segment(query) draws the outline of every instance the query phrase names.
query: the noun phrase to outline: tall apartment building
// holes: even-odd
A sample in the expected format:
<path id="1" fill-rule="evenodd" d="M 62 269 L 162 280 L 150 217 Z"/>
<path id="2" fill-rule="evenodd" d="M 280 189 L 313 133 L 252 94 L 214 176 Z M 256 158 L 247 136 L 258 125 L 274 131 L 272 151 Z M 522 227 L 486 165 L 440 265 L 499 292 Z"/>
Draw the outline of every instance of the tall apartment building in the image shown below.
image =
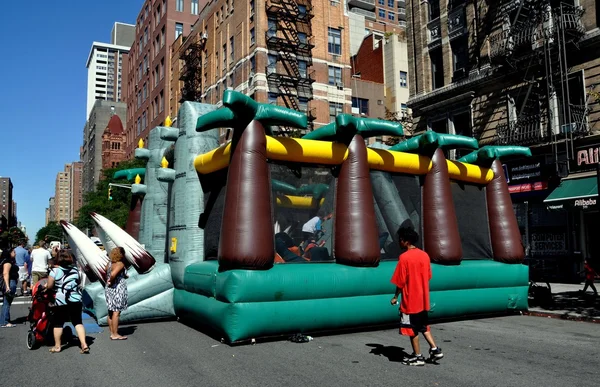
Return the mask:
<path id="1" fill-rule="evenodd" d="M 87 100 L 86 118 L 88 118 L 97 99 L 118 102 L 123 101 L 125 97 L 123 90 L 123 86 L 125 82 L 125 72 L 127 68 L 127 63 L 129 51 L 134 39 L 135 25 L 120 23 L 115 23 L 111 33 L 111 44 L 105 43 L 93 42 L 86 64 L 88 71 Z"/>
<path id="2" fill-rule="evenodd" d="M 75 220 L 82 205 L 82 162 L 74 162 L 65 165 L 64 170 L 58 173 L 55 182 L 55 196 L 49 200 L 48 216 L 50 220 L 55 221 L 65 220 L 71 222 Z"/>
<path id="3" fill-rule="evenodd" d="M 135 40 L 131 48 L 128 67 L 127 92 L 127 110 L 126 129 L 126 157 L 131 159 L 139 138 L 147 138 L 150 129 L 163 124 L 170 108 L 170 89 L 168 83 L 171 66 L 170 46 L 181 34 L 189 34 L 192 26 L 198 18 L 199 9 L 206 4 L 207 0 L 145 0 L 137 19 Z"/>
<path id="4" fill-rule="evenodd" d="M 96 100 L 88 119 L 84 127 L 83 144 L 81 150 L 80 159 L 83 164 L 83 169 L 82 184 L 84 193 L 94 191 L 97 184 L 100 180 L 102 169 L 102 155 L 103 143 L 102 137 L 112 118 L 115 115 L 119 116 L 121 122 L 125 122 L 127 106 L 125 103 L 100 100 Z"/>
<path id="5" fill-rule="evenodd" d="M 220 104 L 225 89 L 233 89 L 250 96 L 258 102 L 276 104 L 307 113 L 310 128 L 317 128 L 332 121 L 337 114 L 351 112 L 350 63 L 350 48 L 347 11 L 344 5 L 337 1 L 275 0 L 240 3 L 227 0 L 218 0 L 210 3 L 202 10 L 198 21 L 193 27 L 191 34 L 177 40 L 172 47 L 173 54 L 171 80 L 171 115 L 176 115 L 180 102 L 184 100 Z"/>
<path id="6" fill-rule="evenodd" d="M 10 177 L 0 177 L 0 217 L 4 216 L 7 221 L 7 226 L 10 227 L 16 226 L 16 217 L 14 216 L 13 203 L 13 184 Z"/>
<path id="7" fill-rule="evenodd" d="M 54 221 L 59 222 L 57 221 L 63 220 L 70 221 L 71 217 L 70 208 L 70 175 L 69 171 L 65 167 L 65 171 L 58 172 L 56 177 L 55 184 L 55 206 Z"/>
<path id="8" fill-rule="evenodd" d="M 406 19 L 406 0 L 347 0 L 348 8 L 351 13 L 362 16 L 367 20 L 369 24 L 366 28 L 370 30 L 382 30 L 382 25 L 397 25 L 400 27 L 405 28 L 407 24 Z"/>
<path id="9" fill-rule="evenodd" d="M 71 220 L 75 220 L 79 215 L 79 211 L 83 204 L 83 162 L 79 161 L 67 165 L 65 168 L 68 169 L 70 176 L 69 182 L 70 184 L 70 192 L 69 211 L 71 218 Z"/>
<path id="10" fill-rule="evenodd" d="M 599 265 L 600 241 L 591 235 L 600 228 L 596 166 L 599 162 L 600 100 L 598 85 L 600 81 L 600 7 L 595 0 L 539 0 L 480 2 L 431 0 L 427 2 L 407 0 L 410 89 L 409 106 L 412 110 L 416 132 L 430 130 L 476 137 L 481 145 L 521 145 L 531 147 L 533 158 L 507 161 L 505 165 L 509 187 L 529 260 L 538 260 L 548 279 L 572 280 L 580 268 L 583 257 Z M 458 157 L 467 152 L 460 150 L 448 156 Z"/>

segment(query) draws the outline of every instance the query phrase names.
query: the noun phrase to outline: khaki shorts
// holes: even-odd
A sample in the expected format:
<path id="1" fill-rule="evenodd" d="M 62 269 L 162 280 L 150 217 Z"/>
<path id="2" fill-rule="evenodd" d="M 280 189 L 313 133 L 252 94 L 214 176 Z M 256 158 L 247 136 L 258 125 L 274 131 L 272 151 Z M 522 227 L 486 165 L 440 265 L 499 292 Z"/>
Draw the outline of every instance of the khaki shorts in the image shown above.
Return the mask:
<path id="1" fill-rule="evenodd" d="M 49 276 L 47 272 L 39 272 L 35 271 L 33 272 L 32 273 L 32 285 L 34 285 L 40 280 Z"/>

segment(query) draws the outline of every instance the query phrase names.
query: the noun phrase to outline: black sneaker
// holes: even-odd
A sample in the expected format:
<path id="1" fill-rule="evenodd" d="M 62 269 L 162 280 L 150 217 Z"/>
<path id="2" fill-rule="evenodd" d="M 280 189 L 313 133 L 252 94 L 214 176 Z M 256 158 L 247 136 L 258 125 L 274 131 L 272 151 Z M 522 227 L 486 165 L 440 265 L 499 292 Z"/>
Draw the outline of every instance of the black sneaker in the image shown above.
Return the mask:
<path id="1" fill-rule="evenodd" d="M 440 359 L 444 357 L 441 348 L 437 347 L 435 350 L 431 349 L 429 351 L 430 358 L 435 359 Z"/>
<path id="2" fill-rule="evenodd" d="M 421 355 L 418 356 L 414 354 L 410 356 L 403 359 L 402 364 L 406 365 L 415 366 L 424 366 L 425 364 L 425 360 L 423 356 Z"/>

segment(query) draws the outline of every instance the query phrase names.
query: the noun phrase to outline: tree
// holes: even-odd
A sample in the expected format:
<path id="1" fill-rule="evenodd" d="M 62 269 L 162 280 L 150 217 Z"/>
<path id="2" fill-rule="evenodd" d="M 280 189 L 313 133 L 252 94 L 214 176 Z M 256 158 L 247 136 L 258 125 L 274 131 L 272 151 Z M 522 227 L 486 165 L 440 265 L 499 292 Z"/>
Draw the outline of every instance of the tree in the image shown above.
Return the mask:
<path id="1" fill-rule="evenodd" d="M 113 179 L 114 173 L 120 170 L 139 168 L 146 166 L 143 160 L 134 159 L 121 162 L 114 168 L 103 170 L 103 176 L 97 185 L 96 190 L 85 194 L 83 202 L 84 204 L 79 211 L 79 215 L 74 224 L 81 230 L 92 230 L 95 226 L 90 214 L 94 212 L 101 214 L 119 226 L 124 227 L 126 223 L 129 212 L 129 207 L 131 199 L 131 191 L 125 188 L 113 187 L 112 192 L 112 200 L 109 200 L 108 195 L 109 183 L 122 184 L 131 184 L 125 179 Z"/>
<path id="2" fill-rule="evenodd" d="M 48 241 L 56 240 L 56 237 L 60 239 L 63 234 L 62 227 L 56 222 L 49 222 L 46 226 L 42 228 L 37 232 L 35 241 L 33 242 L 36 244 L 41 240 L 46 240 L 46 236 Z"/>
<path id="3" fill-rule="evenodd" d="M 13 247 L 18 245 L 21 241 L 25 241 L 27 244 L 28 239 L 21 229 L 17 227 L 12 227 L 6 230 L 5 230 L 0 233 L 0 246 L 8 247 L 9 246 Z"/>
<path id="4" fill-rule="evenodd" d="M 393 112 L 386 107 L 385 110 L 385 120 L 401 123 L 403 127 L 404 137 L 400 137 L 394 136 L 388 138 L 385 142 L 385 144 L 391 146 L 395 145 L 408 137 L 412 137 L 412 133 L 413 121 L 412 114 L 407 111 L 401 112 Z"/>

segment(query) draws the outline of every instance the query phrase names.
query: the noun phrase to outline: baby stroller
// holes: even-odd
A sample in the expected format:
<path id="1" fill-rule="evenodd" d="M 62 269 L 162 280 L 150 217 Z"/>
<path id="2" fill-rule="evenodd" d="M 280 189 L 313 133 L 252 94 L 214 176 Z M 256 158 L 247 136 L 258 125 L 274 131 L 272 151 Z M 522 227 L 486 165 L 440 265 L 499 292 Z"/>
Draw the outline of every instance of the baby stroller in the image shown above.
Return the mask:
<path id="1" fill-rule="evenodd" d="M 50 341 L 53 342 L 51 321 L 52 309 L 51 305 L 54 303 L 54 294 L 50 291 L 45 290 L 47 279 L 42 279 L 33 286 L 32 293 L 32 305 L 27 320 L 30 324 L 30 329 L 27 335 L 27 348 L 31 350 Z M 64 338 L 72 338 L 72 332 L 69 326 L 64 328 L 63 335 Z M 63 342 L 68 342 L 68 340 L 63 340 Z"/>

